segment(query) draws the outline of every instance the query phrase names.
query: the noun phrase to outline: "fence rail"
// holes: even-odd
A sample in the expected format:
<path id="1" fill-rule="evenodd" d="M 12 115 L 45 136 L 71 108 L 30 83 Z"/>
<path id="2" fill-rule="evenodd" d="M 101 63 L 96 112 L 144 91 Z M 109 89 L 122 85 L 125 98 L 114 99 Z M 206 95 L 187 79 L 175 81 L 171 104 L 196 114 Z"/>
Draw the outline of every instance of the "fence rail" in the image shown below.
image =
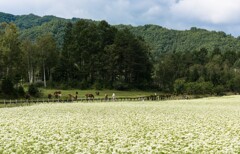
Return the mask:
<path id="1" fill-rule="evenodd" d="M 0 100 L 0 104 L 4 104 L 6 106 L 10 104 L 16 104 L 20 105 L 23 104 L 40 103 L 62 103 L 79 102 L 103 102 L 120 101 L 153 101 L 169 99 L 171 98 L 171 95 L 152 95 L 152 96 L 134 97 L 118 97 L 113 99 L 111 98 L 106 99 L 104 98 L 93 98 L 95 99 L 88 98 L 90 99 L 84 98 L 78 98 L 77 100 L 73 99 L 45 99 L 47 98 L 39 99 L 18 99 L 4 100 Z"/>

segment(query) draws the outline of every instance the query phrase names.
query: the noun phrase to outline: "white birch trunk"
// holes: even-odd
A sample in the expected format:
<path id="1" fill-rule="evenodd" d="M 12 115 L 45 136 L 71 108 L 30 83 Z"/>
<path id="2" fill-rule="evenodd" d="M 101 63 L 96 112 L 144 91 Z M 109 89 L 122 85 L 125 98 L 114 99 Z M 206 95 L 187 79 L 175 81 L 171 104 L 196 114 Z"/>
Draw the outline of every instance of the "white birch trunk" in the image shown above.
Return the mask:
<path id="1" fill-rule="evenodd" d="M 45 64 L 43 60 L 43 73 L 44 77 L 43 75 L 44 81 L 44 87 L 46 88 L 47 87 L 46 80 L 46 73 Z"/>

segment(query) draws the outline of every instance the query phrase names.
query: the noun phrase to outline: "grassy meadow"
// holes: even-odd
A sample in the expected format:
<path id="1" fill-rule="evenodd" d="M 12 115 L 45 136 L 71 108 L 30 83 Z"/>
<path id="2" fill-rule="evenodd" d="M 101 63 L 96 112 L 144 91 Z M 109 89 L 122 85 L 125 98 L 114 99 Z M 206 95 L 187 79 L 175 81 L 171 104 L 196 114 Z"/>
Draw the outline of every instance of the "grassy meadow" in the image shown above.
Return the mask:
<path id="1" fill-rule="evenodd" d="M 200 99 L 184 100 L 149 101 L 129 102 L 111 102 L 73 103 L 46 103 L 27 106 L 8 108 L 0 108 L 0 153 L 6 154 L 11 153 L 105 153 L 203 153 L 238 153 L 240 150 L 240 96 L 227 96 L 223 97 L 212 97 Z"/>
<path id="2" fill-rule="evenodd" d="M 127 91 L 109 90 L 77 90 L 79 89 L 71 90 L 65 90 L 47 89 L 41 89 L 42 93 L 43 93 L 43 97 L 47 98 L 48 93 L 49 94 L 53 94 L 56 91 L 60 91 L 62 92 L 62 96 L 63 98 L 67 98 L 69 93 L 70 94 L 75 95 L 77 91 L 78 93 L 78 98 L 85 98 L 85 94 L 90 94 L 88 93 L 94 94 L 95 97 L 100 98 L 104 98 L 105 93 L 106 95 L 107 93 L 110 98 L 114 92 L 116 95 L 116 97 L 134 97 L 147 96 L 155 94 L 153 93 L 155 92 L 139 91 Z M 96 96 L 95 92 L 99 92 L 100 93 L 99 96 Z"/>

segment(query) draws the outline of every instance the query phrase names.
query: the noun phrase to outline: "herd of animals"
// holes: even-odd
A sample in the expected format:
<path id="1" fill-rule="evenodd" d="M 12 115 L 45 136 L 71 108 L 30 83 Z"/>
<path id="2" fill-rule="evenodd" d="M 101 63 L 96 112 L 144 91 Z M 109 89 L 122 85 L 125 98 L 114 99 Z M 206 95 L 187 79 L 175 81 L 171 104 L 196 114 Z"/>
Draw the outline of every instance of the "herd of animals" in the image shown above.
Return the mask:
<path id="1" fill-rule="evenodd" d="M 156 93 L 153 95 L 148 96 L 140 97 L 137 99 L 144 100 L 159 100 L 170 99 L 171 97 L 171 95 L 169 94 L 163 94 L 157 95 Z M 62 92 L 60 91 L 56 91 L 52 94 L 48 94 L 48 99 L 60 99 L 62 96 Z M 68 94 L 68 100 L 74 101 L 78 100 L 78 92 L 76 92 L 74 96 L 73 94 Z M 88 94 L 85 94 L 86 100 L 89 101 L 89 100 L 92 101 L 94 100 L 94 95 L 90 93 L 86 93 Z M 28 101 L 31 97 L 31 95 L 30 94 L 26 94 L 25 97 Z M 106 102 L 107 101 L 109 100 L 108 95 L 109 94 L 105 94 L 104 98 Z M 112 99 L 114 102 L 115 98 L 115 92 L 114 94 L 113 92 L 111 100 Z M 100 92 L 99 93 L 98 91 L 94 93 L 98 96 L 100 95 Z M 188 99 L 188 97 L 184 97 L 184 99 Z"/>
<path id="2" fill-rule="evenodd" d="M 56 91 L 52 94 L 48 94 L 48 99 L 54 99 L 52 98 L 59 99 L 60 99 L 62 95 L 62 92 L 60 91 Z M 78 92 L 76 92 L 75 95 L 69 94 L 68 95 L 69 100 L 72 100 L 73 101 L 78 99 Z M 92 100 L 94 99 L 94 95 L 92 94 L 85 94 L 86 99 L 88 100 Z M 25 97 L 28 101 L 31 97 L 31 96 L 28 92 L 25 96 Z M 101 92 L 96 92 L 97 97 L 100 93 Z M 105 96 L 106 98 L 106 95 Z"/>
<path id="3" fill-rule="evenodd" d="M 56 91 L 52 94 L 48 94 L 48 99 L 52 99 L 53 97 L 57 99 L 60 99 L 62 95 L 61 91 Z M 68 95 L 69 100 L 72 100 L 73 101 L 78 99 L 78 92 L 76 92 L 75 95 L 69 94 Z M 94 95 L 92 94 L 85 94 L 86 99 L 89 100 L 93 100 L 94 99 Z M 99 95 L 99 92 L 96 92 L 96 95 Z"/>

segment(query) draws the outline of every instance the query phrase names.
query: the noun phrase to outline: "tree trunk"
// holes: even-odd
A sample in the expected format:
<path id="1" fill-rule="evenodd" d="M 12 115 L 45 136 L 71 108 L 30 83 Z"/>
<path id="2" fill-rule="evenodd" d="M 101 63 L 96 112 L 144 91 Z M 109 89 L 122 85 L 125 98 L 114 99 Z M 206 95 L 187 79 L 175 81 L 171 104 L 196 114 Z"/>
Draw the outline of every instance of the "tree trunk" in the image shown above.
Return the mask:
<path id="1" fill-rule="evenodd" d="M 43 73 L 44 85 L 45 89 L 47 87 L 46 80 L 46 70 L 44 60 L 43 62 Z"/>
<path id="2" fill-rule="evenodd" d="M 28 71 L 29 83 L 32 84 L 33 82 L 33 70 L 32 69 Z"/>
<path id="3" fill-rule="evenodd" d="M 32 64 L 30 61 L 30 57 L 28 55 L 28 73 L 29 83 L 32 84 L 33 82 L 33 78 L 34 74 Z"/>

